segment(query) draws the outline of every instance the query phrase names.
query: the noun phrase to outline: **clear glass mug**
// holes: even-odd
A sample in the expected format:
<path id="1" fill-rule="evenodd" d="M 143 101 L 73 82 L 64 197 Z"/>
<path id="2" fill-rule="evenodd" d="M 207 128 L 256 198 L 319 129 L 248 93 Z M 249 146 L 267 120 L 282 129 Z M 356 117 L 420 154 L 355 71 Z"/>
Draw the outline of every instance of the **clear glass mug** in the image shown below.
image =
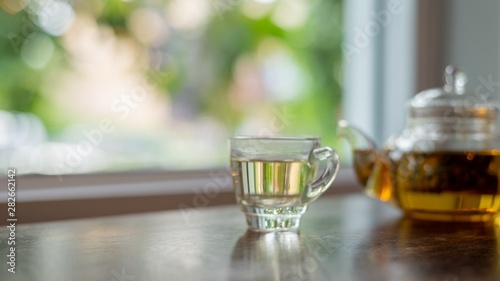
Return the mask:
<path id="1" fill-rule="evenodd" d="M 312 137 L 271 137 L 267 138 L 249 137 L 235 137 L 230 139 L 230 157 L 233 182 L 237 201 L 245 215 L 249 229 L 260 232 L 281 231 L 297 231 L 300 224 L 301 217 L 307 209 L 307 205 L 318 198 L 333 183 L 339 168 L 339 158 L 337 152 L 329 147 L 320 147 L 320 138 Z M 326 167 L 319 177 L 316 177 L 320 162 L 326 162 Z"/>

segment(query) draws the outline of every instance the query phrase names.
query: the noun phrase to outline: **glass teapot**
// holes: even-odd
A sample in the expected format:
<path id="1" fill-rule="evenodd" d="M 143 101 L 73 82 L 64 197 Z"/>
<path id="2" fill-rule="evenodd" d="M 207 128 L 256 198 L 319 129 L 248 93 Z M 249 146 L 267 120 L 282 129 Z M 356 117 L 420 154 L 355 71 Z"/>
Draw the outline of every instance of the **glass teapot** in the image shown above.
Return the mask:
<path id="1" fill-rule="evenodd" d="M 338 135 L 347 139 L 353 149 L 354 165 L 359 181 L 363 184 L 368 195 L 401 208 L 409 216 L 417 219 L 447 221 L 462 221 L 475 222 L 492 220 L 498 213 L 500 209 L 500 137 L 497 133 L 496 128 L 498 105 L 480 94 L 467 92 L 465 88 L 467 81 L 466 75 L 458 69 L 448 66 L 445 71 L 445 84 L 443 88 L 435 88 L 421 92 L 409 101 L 408 121 L 405 129 L 398 135 L 390 137 L 381 149 L 377 149 L 372 140 L 359 130 L 350 126 L 344 119 L 338 122 Z"/>

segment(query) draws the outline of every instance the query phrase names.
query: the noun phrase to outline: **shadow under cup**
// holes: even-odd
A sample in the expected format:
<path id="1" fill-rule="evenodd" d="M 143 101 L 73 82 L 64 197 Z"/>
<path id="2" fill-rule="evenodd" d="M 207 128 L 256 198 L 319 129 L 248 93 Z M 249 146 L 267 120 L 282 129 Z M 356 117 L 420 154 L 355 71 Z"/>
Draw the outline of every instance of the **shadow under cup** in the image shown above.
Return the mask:
<path id="1" fill-rule="evenodd" d="M 279 231 L 297 231 L 300 224 L 300 220 L 307 208 L 307 204 L 318 198 L 332 183 L 337 173 L 339 166 L 339 160 L 337 152 L 333 149 L 328 147 L 320 147 L 320 139 L 307 137 L 301 138 L 268 138 L 236 137 L 230 139 L 231 154 L 230 158 L 232 174 L 236 197 L 238 203 L 245 214 L 248 226 L 251 230 L 260 232 Z M 317 177 L 318 167 L 322 162 L 326 162 L 326 169 Z"/>

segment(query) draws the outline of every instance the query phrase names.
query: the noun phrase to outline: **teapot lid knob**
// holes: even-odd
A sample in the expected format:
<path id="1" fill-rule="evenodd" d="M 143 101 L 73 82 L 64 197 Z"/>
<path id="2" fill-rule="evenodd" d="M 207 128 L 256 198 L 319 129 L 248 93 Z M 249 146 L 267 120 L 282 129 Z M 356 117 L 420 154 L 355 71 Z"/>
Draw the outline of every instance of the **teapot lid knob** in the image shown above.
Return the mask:
<path id="1" fill-rule="evenodd" d="M 465 93 L 465 85 L 467 84 L 468 80 L 467 75 L 462 71 L 458 68 L 455 67 L 451 65 L 448 65 L 445 69 L 444 78 L 445 84 L 444 88 L 446 92 L 452 92 L 457 94 L 462 95 Z"/>
<path id="2" fill-rule="evenodd" d="M 444 75 L 445 87 L 429 89 L 419 93 L 410 102 L 410 118 L 424 118 L 424 121 L 434 117 L 433 122 L 440 121 L 444 123 L 452 121 L 455 122 L 455 117 L 460 119 L 469 118 L 481 119 L 485 120 L 491 124 L 495 123 L 500 106 L 488 98 L 478 94 L 466 91 L 466 85 L 468 81 L 466 74 L 458 68 L 450 65 L 445 68 Z M 465 125 L 470 123 L 461 123 Z"/>

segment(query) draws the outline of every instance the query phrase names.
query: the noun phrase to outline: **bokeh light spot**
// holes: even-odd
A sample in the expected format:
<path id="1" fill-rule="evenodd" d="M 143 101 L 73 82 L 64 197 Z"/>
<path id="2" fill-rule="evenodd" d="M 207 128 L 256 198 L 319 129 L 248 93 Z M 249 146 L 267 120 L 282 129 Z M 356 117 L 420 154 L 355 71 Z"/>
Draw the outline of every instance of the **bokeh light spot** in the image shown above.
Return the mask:
<path id="1" fill-rule="evenodd" d="M 131 15 L 129 19 L 128 24 L 130 30 L 136 39 L 140 42 L 146 45 L 154 46 L 158 46 L 164 43 L 168 37 L 168 31 L 166 23 L 160 14 L 153 10 L 144 8 L 141 8 L 134 11 Z"/>
<path id="2" fill-rule="evenodd" d="M 28 0 L 0 0 L 0 7 L 9 13 L 14 14 L 22 10 L 30 1 Z"/>
<path id="3" fill-rule="evenodd" d="M 276 7 L 272 15 L 272 20 L 279 26 L 285 29 L 294 29 L 299 28 L 304 25 L 308 17 L 309 13 L 309 5 L 303 0 L 287 0 L 278 2 Z"/>
<path id="4" fill-rule="evenodd" d="M 72 7 L 68 3 L 61 1 L 53 1 L 48 4 L 36 10 L 36 13 L 32 14 L 35 19 L 35 22 L 45 31 L 50 34 L 55 36 L 59 36 L 65 33 L 69 28 L 73 22 L 75 18 L 75 14 Z"/>
<path id="5" fill-rule="evenodd" d="M 34 33 L 26 40 L 22 46 L 20 54 L 24 62 L 31 67 L 37 69 L 42 68 L 47 65 L 51 58 L 54 52 L 55 47 L 53 41 L 46 35 L 38 33 Z"/>

